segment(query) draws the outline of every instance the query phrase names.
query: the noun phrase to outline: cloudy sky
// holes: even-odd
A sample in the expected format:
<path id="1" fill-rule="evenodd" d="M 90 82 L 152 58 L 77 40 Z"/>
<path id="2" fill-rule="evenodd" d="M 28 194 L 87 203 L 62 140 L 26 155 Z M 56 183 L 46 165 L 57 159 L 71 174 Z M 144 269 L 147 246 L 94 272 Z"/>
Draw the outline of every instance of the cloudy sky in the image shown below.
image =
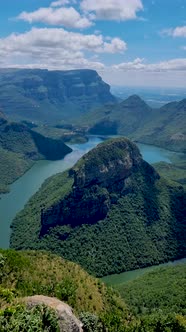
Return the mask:
<path id="1" fill-rule="evenodd" d="M 142 86 L 160 86 L 185 87 L 186 83 L 186 0 L 53 0 L 0 0 L 0 67 L 42 68 L 67 70 L 65 69 L 87 68 L 96 69 L 107 82 L 113 85 Z"/>

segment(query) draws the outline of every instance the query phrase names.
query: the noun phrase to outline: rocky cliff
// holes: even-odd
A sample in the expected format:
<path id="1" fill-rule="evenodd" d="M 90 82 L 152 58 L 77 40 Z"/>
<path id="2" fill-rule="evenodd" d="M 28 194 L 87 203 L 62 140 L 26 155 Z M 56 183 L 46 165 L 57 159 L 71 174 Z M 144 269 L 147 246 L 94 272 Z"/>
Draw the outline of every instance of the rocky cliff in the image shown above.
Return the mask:
<path id="1" fill-rule="evenodd" d="M 111 95 L 109 85 L 102 81 L 101 77 L 93 70 L 50 71 L 38 69 L 28 70 L 23 69 L 17 70 L 0 70 L 0 104 L 6 113 L 13 117 L 24 119 L 47 121 L 69 120 L 89 110 L 94 107 L 109 103 L 112 103 L 116 101 L 115 97 Z"/>
<path id="2" fill-rule="evenodd" d="M 41 234 L 43 236 L 51 226 L 70 224 L 73 228 L 78 225 L 95 223 L 100 220 L 105 218 L 112 205 L 116 203 L 121 196 L 133 191 L 133 185 L 132 176 L 141 169 L 145 169 L 146 177 L 150 175 L 152 183 L 159 177 L 153 168 L 144 161 L 136 145 L 127 139 L 122 138 L 108 140 L 106 143 L 103 143 L 86 154 L 73 168 L 69 170 L 69 177 L 73 179 L 73 184 L 69 194 L 64 197 L 58 205 L 53 205 L 48 209 L 42 211 L 41 220 L 42 227 Z"/>

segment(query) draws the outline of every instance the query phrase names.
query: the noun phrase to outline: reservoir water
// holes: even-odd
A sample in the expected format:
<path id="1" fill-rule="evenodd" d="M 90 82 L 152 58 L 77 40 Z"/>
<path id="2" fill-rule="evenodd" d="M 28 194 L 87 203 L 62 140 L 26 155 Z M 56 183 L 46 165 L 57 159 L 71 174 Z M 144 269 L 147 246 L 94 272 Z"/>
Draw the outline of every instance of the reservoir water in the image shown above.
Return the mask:
<path id="1" fill-rule="evenodd" d="M 15 216 L 24 206 L 27 202 L 30 197 L 39 189 L 44 180 L 51 176 L 55 174 L 63 171 L 73 166 L 79 158 L 94 147 L 104 139 L 97 137 L 90 137 L 87 143 L 79 144 L 75 144 L 70 147 L 74 150 L 63 159 L 56 161 L 39 161 L 29 170 L 21 177 L 10 186 L 10 192 L 1 196 L 0 203 L 0 248 L 9 248 L 10 229 L 10 225 L 12 221 Z M 156 147 L 149 145 L 142 144 L 138 144 L 139 147 L 144 159 L 149 163 L 153 163 L 161 161 L 171 162 L 171 156 L 175 153 Z"/>
<path id="2" fill-rule="evenodd" d="M 179 264 L 186 264 L 186 258 L 182 258 L 184 259 L 176 260 L 175 261 L 148 267 L 125 272 L 118 274 L 113 274 L 102 278 L 102 281 L 108 285 L 111 286 L 117 286 L 126 282 L 131 281 L 142 275 L 155 269 L 159 267 L 169 266 L 173 266 Z"/>

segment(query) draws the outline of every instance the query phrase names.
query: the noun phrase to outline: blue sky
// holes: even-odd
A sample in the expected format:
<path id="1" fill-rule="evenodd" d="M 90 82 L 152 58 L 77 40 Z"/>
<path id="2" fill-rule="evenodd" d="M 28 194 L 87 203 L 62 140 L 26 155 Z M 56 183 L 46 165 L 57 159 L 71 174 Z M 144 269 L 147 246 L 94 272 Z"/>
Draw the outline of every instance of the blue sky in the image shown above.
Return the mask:
<path id="1" fill-rule="evenodd" d="M 0 67 L 14 67 L 60 69 L 64 70 L 80 68 L 89 68 L 96 69 L 107 82 L 114 85 L 149 86 L 159 86 L 184 87 L 186 82 L 186 0 L 53 0 L 0 0 Z"/>

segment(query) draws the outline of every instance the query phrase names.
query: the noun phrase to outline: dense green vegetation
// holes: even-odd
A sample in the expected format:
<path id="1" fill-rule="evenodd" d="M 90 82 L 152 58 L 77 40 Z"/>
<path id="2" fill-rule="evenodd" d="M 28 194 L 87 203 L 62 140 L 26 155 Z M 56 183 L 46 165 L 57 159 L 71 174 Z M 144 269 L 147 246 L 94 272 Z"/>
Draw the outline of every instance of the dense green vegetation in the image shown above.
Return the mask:
<path id="1" fill-rule="evenodd" d="M 146 273 L 142 276 L 138 277 L 134 280 L 126 283 L 122 283 L 116 286 L 117 289 L 123 298 L 129 306 L 133 313 L 141 315 L 145 315 L 154 313 L 159 311 L 165 314 L 173 312 L 180 314 L 186 315 L 186 263 L 176 265 L 157 268 L 150 272 Z"/>
<path id="2" fill-rule="evenodd" d="M 127 282 L 123 280 L 125 276 L 117 275 L 117 278 L 113 276 L 104 278 L 108 284 L 113 286 L 113 288 L 117 290 L 127 305 L 131 313 L 140 319 L 144 329 L 143 331 L 176 331 L 180 329 L 179 324 L 175 323 L 173 317 L 176 316 L 178 320 L 182 321 L 183 326 L 182 326 L 181 330 L 186 331 L 186 263 L 182 262 L 176 263 L 174 265 L 158 267 L 154 267 L 154 269 L 150 271 L 146 270 L 145 273 L 140 276 L 136 277 L 132 280 Z M 148 321 L 148 328 L 145 326 Z M 170 329 L 169 324 L 172 326 Z"/>
<path id="3" fill-rule="evenodd" d="M 10 250 L 0 250 L 0 305 L 3 310 L 0 314 L 0 325 L 2 321 L 1 316 L 6 317 L 6 311 L 4 311 L 10 304 L 14 304 L 15 297 L 15 305 L 21 297 L 39 294 L 55 297 L 68 303 L 75 311 L 76 315 L 95 314 L 105 327 L 112 327 L 108 331 L 113 331 L 116 326 L 122 326 L 128 314 L 125 304 L 115 292 L 108 288 L 97 279 L 89 275 L 76 264 L 66 261 L 54 255 L 43 252 L 29 252 L 17 252 Z M 14 321 L 21 313 L 14 309 Z M 29 314 L 35 316 L 34 321 L 37 317 L 36 314 L 40 315 L 39 311 Z M 24 323 L 25 312 L 23 311 L 21 314 Z M 12 309 L 10 309 L 10 315 Z"/>
<path id="4" fill-rule="evenodd" d="M 0 331 L 9 332 L 13 331 L 18 332 L 31 332 L 35 331 L 40 332 L 59 332 L 59 327 L 56 315 L 54 311 L 50 309 L 43 305 L 28 309 L 22 304 L 18 304 L 16 305 L 12 304 L 7 307 L 3 310 L 0 310 Z M 8 290 L 4 290 L 4 292 L 6 291 Z"/>
<path id="5" fill-rule="evenodd" d="M 138 96 L 134 95 L 123 101 L 114 105 L 109 105 L 92 111 L 82 117 L 78 120 L 81 124 L 89 126 L 90 133 L 99 134 L 108 134 L 108 129 L 110 134 L 119 134 L 124 135 L 136 141 L 148 144 L 151 144 L 175 151 L 185 151 L 186 134 L 185 115 L 186 99 L 179 102 L 173 102 L 163 106 L 159 109 L 152 109 L 141 99 Z"/>
<path id="6" fill-rule="evenodd" d="M 45 182 L 41 188 L 30 200 L 23 211 L 18 214 L 12 225 L 11 246 L 16 249 L 47 249 L 68 259 L 79 263 L 89 272 L 101 276 L 156 264 L 179 258 L 184 257 L 186 252 L 184 213 L 184 203 L 185 195 L 183 187 L 168 182 L 158 176 L 151 166 L 142 160 L 137 149 L 132 143 L 128 144 L 128 140 L 119 139 L 103 143 L 83 157 L 71 171 L 52 177 Z M 119 169 L 122 159 L 127 160 L 128 164 L 132 153 L 137 166 L 129 172 L 125 181 L 118 177 L 123 172 L 123 168 Z M 120 159 L 114 175 L 105 177 L 102 171 Z M 127 148 L 122 152 L 118 147 L 125 143 Z M 94 168 L 91 167 L 92 156 L 94 161 Z M 107 210 L 106 216 L 103 207 Z M 73 183 L 75 183 L 75 188 L 73 191 Z M 99 184 L 94 184 L 96 179 Z"/>
<path id="7" fill-rule="evenodd" d="M 11 123 L 5 120 L 1 112 L 0 117 L 0 193 L 8 191 L 8 185 L 10 184 L 25 172 L 28 168 L 32 166 L 35 160 L 44 159 L 60 159 L 66 155 L 67 153 L 71 152 L 71 149 L 63 143 L 62 139 L 54 139 L 46 137 L 32 130 L 28 127 L 20 123 Z"/>
<path id="8" fill-rule="evenodd" d="M 66 154 L 72 150 L 68 147 L 60 140 L 49 138 L 42 135 L 31 130 L 26 126 L 22 124 L 18 123 L 12 123 L 6 122 L 0 126 L 0 145 L 3 149 L 17 153 L 21 153 L 25 158 L 29 158 L 35 160 L 43 158 L 54 160 L 61 158 Z"/>
<path id="9" fill-rule="evenodd" d="M 47 252 L 33 251 L 18 252 L 11 250 L 0 250 L 0 331 L 13 332 L 31 332 L 35 331 L 40 332 L 45 331 L 58 332 L 57 318 L 54 311 L 42 305 L 31 308 L 26 307 L 22 299 L 23 297 L 37 294 L 41 294 L 57 298 L 68 303 L 72 307 L 83 323 L 85 332 L 165 332 L 186 332 L 185 304 L 185 266 L 179 266 L 172 269 L 159 269 L 154 272 L 144 276 L 145 280 L 139 278 L 134 282 L 134 287 L 129 283 L 120 287 L 119 290 L 129 306 L 128 307 L 116 292 L 111 289 L 106 287 L 102 282 L 89 275 L 77 265 Z"/>
<path id="10" fill-rule="evenodd" d="M 171 163 L 161 162 L 154 164 L 155 169 L 159 172 L 158 173 L 169 180 L 173 181 L 181 185 L 185 188 L 186 188 L 186 159 L 185 155 L 178 159 L 178 158 Z"/>
<path id="11" fill-rule="evenodd" d="M 30 167 L 33 163 L 31 160 L 27 159 L 23 159 L 22 155 L 17 153 L 16 153 L 3 149 L 0 146 L 0 193 L 4 193 L 8 191 L 8 185 L 12 183 L 14 181 Z"/>
<path id="12" fill-rule="evenodd" d="M 55 312 L 44 306 L 40 306 L 30 309 L 24 305 L 21 297 L 38 294 L 55 297 L 68 303 L 83 323 L 85 332 L 186 332 L 186 265 L 159 268 L 125 284 L 117 284 L 116 291 L 106 287 L 101 281 L 90 275 L 73 262 L 78 263 L 93 275 L 100 276 L 152 265 L 186 256 L 185 193 L 185 159 L 176 161 L 172 164 L 158 163 L 155 167 L 162 179 L 152 167 L 142 160 L 137 147 L 125 138 L 106 142 L 87 154 L 70 170 L 47 179 L 40 189 L 29 201 L 24 210 L 19 213 L 12 224 L 11 247 L 28 251 L 0 250 L 0 331 L 31 332 L 59 332 Z M 185 110 L 186 100 L 166 105 L 160 109 L 153 110 L 137 96 L 133 96 L 118 104 L 112 105 L 86 113 L 91 107 L 110 102 L 117 102 L 109 92 L 109 88 L 94 71 L 49 72 L 45 70 L 1 70 L 0 87 L 0 102 L 8 114 L 17 119 L 28 119 L 22 123 L 10 123 L 0 111 L 0 193 L 8 190 L 8 185 L 27 170 L 37 159 L 59 159 L 71 150 L 62 142 L 84 141 L 81 131 L 71 131 L 72 125 L 63 125 L 63 121 L 73 120 L 82 126 L 82 132 L 88 131 L 94 134 L 123 134 L 139 142 L 148 143 L 178 151 L 185 151 Z M 52 128 L 45 125 L 38 127 L 28 121 L 35 119 L 39 121 L 62 120 L 58 126 Z M 81 116 L 85 112 L 83 123 Z"/>

